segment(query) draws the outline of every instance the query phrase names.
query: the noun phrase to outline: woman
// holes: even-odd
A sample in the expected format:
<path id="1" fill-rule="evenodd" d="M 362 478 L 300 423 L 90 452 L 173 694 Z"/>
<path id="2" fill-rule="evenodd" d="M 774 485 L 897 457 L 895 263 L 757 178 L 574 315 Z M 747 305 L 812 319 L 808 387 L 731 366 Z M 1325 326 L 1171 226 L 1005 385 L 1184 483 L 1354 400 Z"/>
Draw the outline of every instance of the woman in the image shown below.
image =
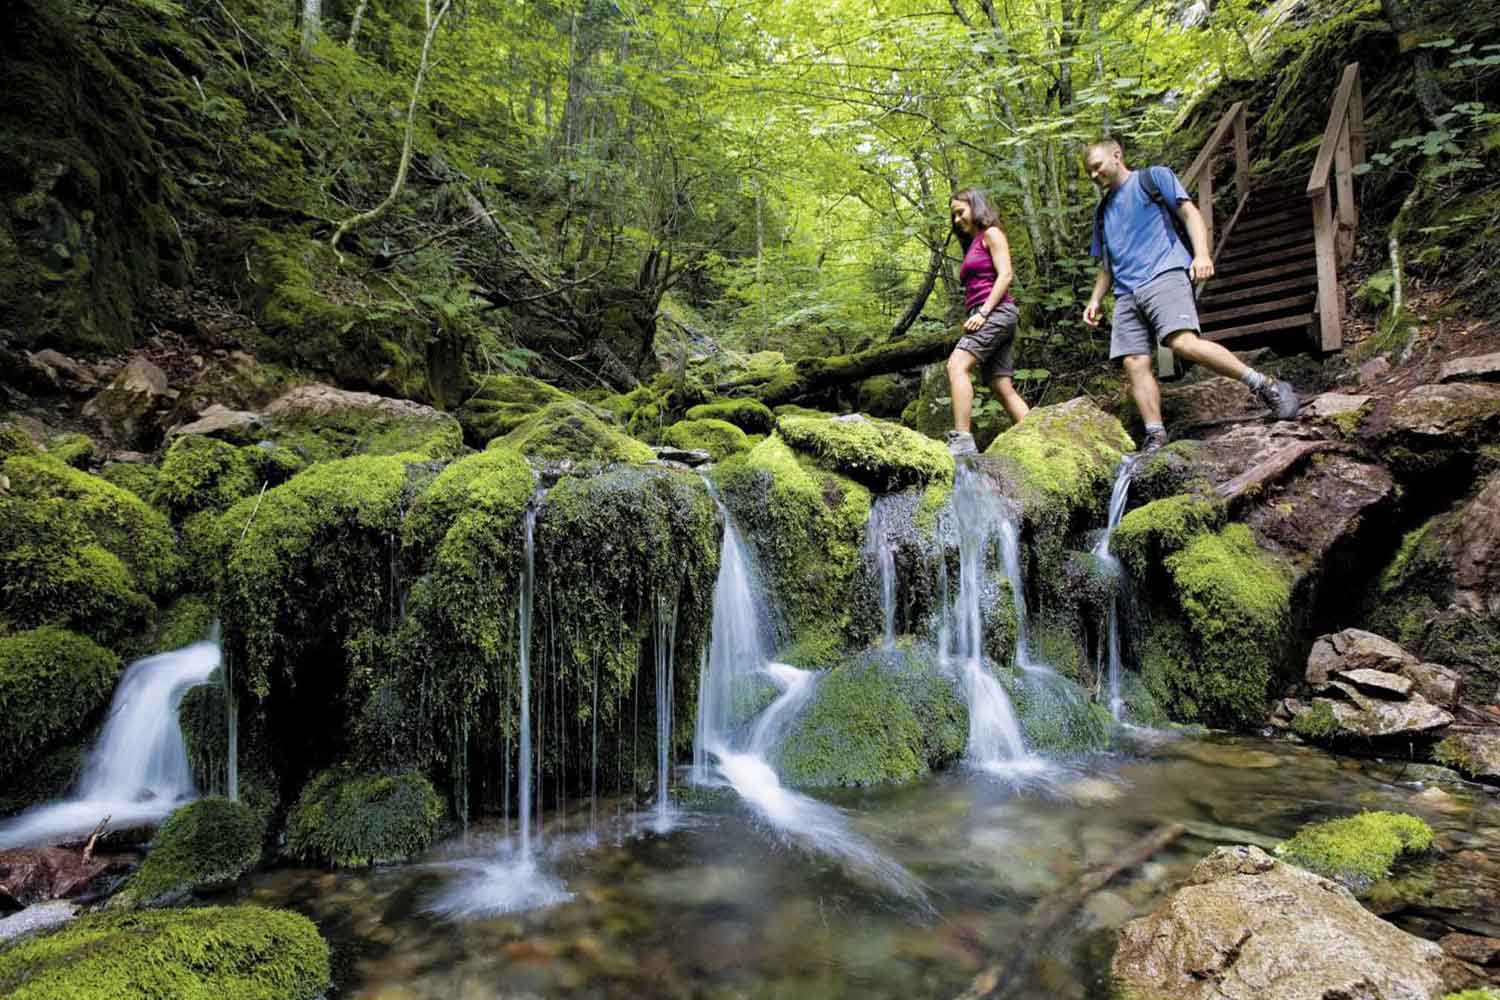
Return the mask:
<path id="1" fill-rule="evenodd" d="M 976 364 L 1013 421 L 1019 422 L 1030 410 L 1013 385 L 1014 343 L 1019 311 L 1009 291 L 1013 275 L 1007 240 L 983 191 L 971 186 L 955 194 L 950 203 L 952 226 L 965 252 L 959 271 L 967 317 L 963 325 L 964 332 L 947 362 L 955 429 L 946 436 L 951 452 L 956 456 L 977 452 L 971 429 L 973 391 L 970 374 Z"/>

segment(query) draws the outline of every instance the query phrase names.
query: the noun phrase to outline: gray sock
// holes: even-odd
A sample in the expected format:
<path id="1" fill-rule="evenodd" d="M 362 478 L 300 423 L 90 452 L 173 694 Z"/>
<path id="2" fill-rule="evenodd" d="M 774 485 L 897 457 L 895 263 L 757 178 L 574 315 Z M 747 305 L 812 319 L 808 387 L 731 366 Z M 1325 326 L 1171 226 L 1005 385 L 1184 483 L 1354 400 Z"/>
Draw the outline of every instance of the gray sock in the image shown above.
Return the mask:
<path id="1" fill-rule="evenodd" d="M 1267 381 L 1267 377 L 1253 369 L 1249 369 L 1241 376 L 1240 380 L 1249 388 L 1253 391 L 1257 390 Z"/>
<path id="2" fill-rule="evenodd" d="M 1145 433 L 1149 436 L 1158 433 L 1165 433 L 1165 429 L 1164 424 L 1158 422 L 1154 423 L 1145 423 Z"/>

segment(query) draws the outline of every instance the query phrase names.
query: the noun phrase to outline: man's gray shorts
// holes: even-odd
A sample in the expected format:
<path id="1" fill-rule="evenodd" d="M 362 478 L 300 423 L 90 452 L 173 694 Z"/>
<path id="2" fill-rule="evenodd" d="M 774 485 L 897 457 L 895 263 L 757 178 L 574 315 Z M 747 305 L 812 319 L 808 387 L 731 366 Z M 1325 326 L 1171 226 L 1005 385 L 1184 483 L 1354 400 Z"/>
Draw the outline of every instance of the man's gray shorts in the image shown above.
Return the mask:
<path id="1" fill-rule="evenodd" d="M 1194 298 L 1193 287 L 1185 270 L 1173 269 L 1155 277 L 1128 293 L 1117 298 L 1114 309 L 1110 347 L 1110 360 L 1133 355 L 1151 355 L 1154 351 L 1153 337 L 1157 344 L 1172 334 L 1183 331 L 1199 332 L 1200 326 Z"/>
<path id="2" fill-rule="evenodd" d="M 982 374 L 986 384 L 997 377 L 1013 375 L 1014 369 L 1014 347 L 1019 315 L 1018 308 L 1013 302 L 1003 302 L 994 308 L 979 329 L 971 333 L 965 333 L 956 344 L 956 348 L 966 351 L 980 361 Z"/>

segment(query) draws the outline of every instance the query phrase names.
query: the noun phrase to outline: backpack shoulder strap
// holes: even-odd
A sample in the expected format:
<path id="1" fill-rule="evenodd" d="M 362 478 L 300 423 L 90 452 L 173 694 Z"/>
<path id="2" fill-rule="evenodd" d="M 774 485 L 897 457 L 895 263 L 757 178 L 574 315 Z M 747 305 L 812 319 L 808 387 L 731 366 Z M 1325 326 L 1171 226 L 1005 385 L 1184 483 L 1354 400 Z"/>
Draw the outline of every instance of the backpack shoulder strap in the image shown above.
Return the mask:
<path id="1" fill-rule="evenodd" d="M 1153 172 L 1156 167 L 1147 167 L 1139 172 L 1143 189 L 1153 203 L 1158 205 L 1165 216 L 1170 230 L 1175 233 L 1180 242 L 1191 252 L 1192 244 L 1185 225 L 1175 212 L 1174 207 L 1168 204 L 1157 183 Z"/>
<path id="2" fill-rule="evenodd" d="M 1114 191 L 1106 191 L 1097 204 L 1094 216 L 1094 231 L 1097 236 L 1097 240 L 1105 259 L 1109 258 L 1104 223 L 1105 212 L 1114 194 Z"/>

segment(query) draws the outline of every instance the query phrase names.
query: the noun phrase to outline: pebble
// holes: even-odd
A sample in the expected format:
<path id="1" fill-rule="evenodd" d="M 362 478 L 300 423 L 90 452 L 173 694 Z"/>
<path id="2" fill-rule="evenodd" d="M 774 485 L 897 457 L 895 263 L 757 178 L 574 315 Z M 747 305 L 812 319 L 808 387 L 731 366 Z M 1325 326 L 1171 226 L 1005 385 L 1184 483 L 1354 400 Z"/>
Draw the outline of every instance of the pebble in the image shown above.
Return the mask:
<path id="1" fill-rule="evenodd" d="M 12 914 L 0 920 L 0 941 L 6 941 L 34 931 L 56 927 L 73 919 L 79 909 L 74 903 L 64 900 L 54 900 L 33 905 Z"/>

